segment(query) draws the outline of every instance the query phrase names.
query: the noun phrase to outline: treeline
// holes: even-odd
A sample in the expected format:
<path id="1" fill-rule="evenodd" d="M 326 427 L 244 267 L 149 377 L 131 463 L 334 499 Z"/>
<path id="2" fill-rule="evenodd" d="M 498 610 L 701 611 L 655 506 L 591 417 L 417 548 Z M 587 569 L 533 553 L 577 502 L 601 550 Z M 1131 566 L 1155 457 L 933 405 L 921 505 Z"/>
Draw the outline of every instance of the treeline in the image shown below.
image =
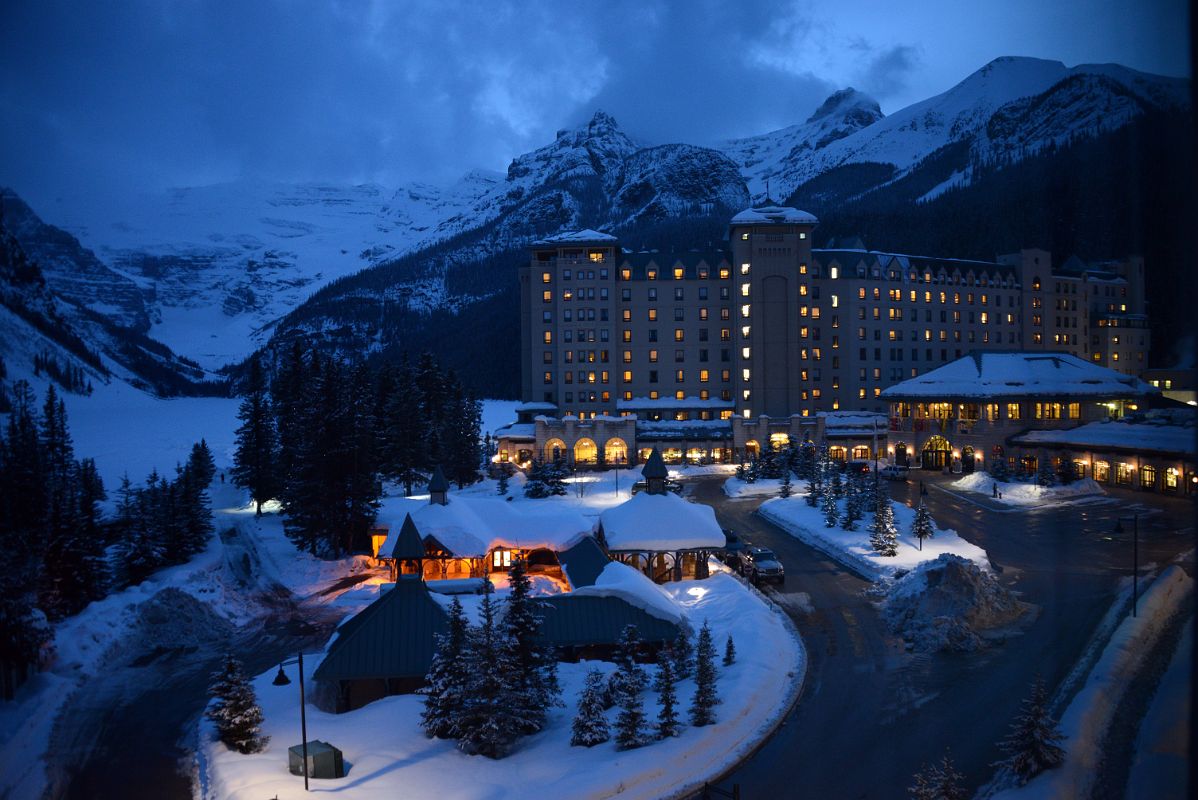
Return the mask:
<path id="1" fill-rule="evenodd" d="M 346 364 L 331 356 L 309 351 L 297 341 L 278 365 L 270 381 L 258 356 L 251 361 L 245 393 L 240 409 L 233 476 L 236 484 L 248 490 L 260 513 L 262 503 L 278 498 L 285 513 L 285 531 L 296 546 L 319 556 L 334 557 L 365 548 L 385 480 L 394 481 L 409 495 L 439 466 L 459 488 L 476 481 L 481 463 L 481 403 L 466 390 L 453 372 L 442 370 L 432 355 L 423 355 L 414 366 L 405 359 L 398 364 Z"/>
<path id="2" fill-rule="evenodd" d="M 33 364 L 35 376 L 40 376 L 44 374 L 66 390 L 77 394 L 90 395 L 93 390 L 92 384 L 83 368 L 68 362 L 64 367 L 53 353 L 46 352 L 34 356 Z"/>
<path id="3" fill-rule="evenodd" d="M 63 401 L 51 384 L 39 414 L 36 396 L 27 382 L 19 381 L 13 386 L 11 415 L 0 437 L 0 661 L 4 666 L 5 689 L 10 692 L 9 669 L 39 663 L 52 634 L 47 623 L 73 615 L 110 592 L 138 582 L 163 566 L 183 562 L 204 548 L 213 529 L 207 491 L 215 469 L 205 443 L 195 444 L 187 464 L 177 467 L 174 481 L 152 474 L 144 487 L 132 487 L 127 478 L 122 485 L 115 520 L 104 520 L 100 506 L 108 497 L 92 458 L 76 459 Z"/>

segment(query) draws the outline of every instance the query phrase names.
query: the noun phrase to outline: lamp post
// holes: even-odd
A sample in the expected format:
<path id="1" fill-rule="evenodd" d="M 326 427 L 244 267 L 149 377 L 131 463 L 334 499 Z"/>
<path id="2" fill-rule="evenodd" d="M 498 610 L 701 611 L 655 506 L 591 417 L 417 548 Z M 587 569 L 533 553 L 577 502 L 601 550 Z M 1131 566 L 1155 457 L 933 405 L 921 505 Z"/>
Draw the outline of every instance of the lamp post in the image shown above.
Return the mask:
<path id="1" fill-rule="evenodd" d="M 1133 522 L 1133 618 L 1137 616 L 1138 594 L 1138 513 L 1132 515 L 1131 519 Z M 1114 531 L 1115 535 L 1122 535 L 1123 531 L 1122 520 L 1127 518 L 1120 517 L 1116 519 Z"/>
<path id="2" fill-rule="evenodd" d="M 277 686 L 289 685 L 290 681 L 283 669 L 285 665 L 298 664 L 300 697 L 302 749 L 303 774 L 305 791 L 309 791 L 308 759 L 307 744 L 305 696 L 304 681 L 303 656 L 302 651 L 298 654 L 296 659 L 288 659 L 280 662 L 278 672 L 272 683 Z"/>

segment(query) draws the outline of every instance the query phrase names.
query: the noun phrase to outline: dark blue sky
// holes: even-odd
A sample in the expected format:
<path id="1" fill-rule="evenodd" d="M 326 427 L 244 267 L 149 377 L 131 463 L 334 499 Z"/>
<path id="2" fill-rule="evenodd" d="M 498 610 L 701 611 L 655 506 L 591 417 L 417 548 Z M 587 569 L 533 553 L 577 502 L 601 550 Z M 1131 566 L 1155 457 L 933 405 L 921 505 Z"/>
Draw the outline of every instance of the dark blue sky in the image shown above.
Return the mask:
<path id="1" fill-rule="evenodd" d="M 177 186 L 253 178 L 396 184 L 414 179 L 448 182 L 472 166 L 503 170 L 513 156 L 551 140 L 555 129 L 582 121 L 597 107 L 613 113 L 628 132 L 648 142 L 686 141 L 700 143 L 772 130 L 805 119 L 832 90 L 850 85 L 874 95 L 887 113 L 946 89 L 998 55 L 1028 55 L 1076 63 L 1109 61 L 1168 75 L 1188 75 L 1186 2 L 1043 0 L 908 3 L 760 0 L 661 2 L 634 0 L 527 2 L 230 2 L 134 0 L 112 4 L 45 0 L 9 0 L 0 6 L 0 180 L 42 206 Z"/>

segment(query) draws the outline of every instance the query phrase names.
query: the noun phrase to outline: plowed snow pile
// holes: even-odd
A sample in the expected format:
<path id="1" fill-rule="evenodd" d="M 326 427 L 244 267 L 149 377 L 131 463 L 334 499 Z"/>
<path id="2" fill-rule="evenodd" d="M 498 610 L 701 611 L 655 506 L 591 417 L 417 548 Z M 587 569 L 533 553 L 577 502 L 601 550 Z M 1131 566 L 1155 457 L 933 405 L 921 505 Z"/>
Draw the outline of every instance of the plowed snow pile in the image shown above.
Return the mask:
<path id="1" fill-rule="evenodd" d="M 884 602 L 884 616 L 892 632 L 902 636 L 910 649 L 923 652 L 976 650 L 983 645 L 983 633 L 1012 624 L 1027 608 L 1026 604 L 1019 602 L 1010 591 L 1000 585 L 992 573 L 965 559 L 951 554 L 943 554 L 937 559 L 925 563 L 894 582 Z"/>

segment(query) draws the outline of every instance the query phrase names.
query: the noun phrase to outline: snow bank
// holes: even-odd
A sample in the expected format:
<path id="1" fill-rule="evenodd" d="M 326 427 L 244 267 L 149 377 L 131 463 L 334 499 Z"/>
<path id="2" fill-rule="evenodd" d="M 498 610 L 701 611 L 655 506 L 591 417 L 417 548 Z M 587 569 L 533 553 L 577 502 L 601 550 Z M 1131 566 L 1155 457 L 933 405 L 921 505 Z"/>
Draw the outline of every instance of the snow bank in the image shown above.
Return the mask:
<path id="1" fill-rule="evenodd" d="M 870 545 L 868 528 L 873 516 L 870 512 L 857 522 L 858 530 L 852 532 L 825 526 L 823 512 L 818 508 L 809 507 L 801 496 L 785 499 L 777 498 L 764 502 L 758 512 L 787 532 L 824 552 L 853 571 L 872 581 L 896 577 L 945 554 L 957 555 L 988 570 L 990 561 L 983 549 L 963 539 L 954 530 L 937 528 L 933 537 L 923 541 L 921 550 L 918 540 L 910 533 L 916 510 L 901 504 L 893 504 L 896 527 L 899 531 L 897 556 L 882 557 Z M 839 504 L 840 514 L 844 512 L 844 499 Z"/>
<path id="2" fill-rule="evenodd" d="M 1042 773 L 1024 786 L 1003 791 L 993 796 L 995 800 L 1013 800 L 1028 798 L 1060 800 L 1087 796 L 1103 756 L 1100 747 L 1122 696 L 1155 641 L 1170 618 L 1188 604 L 1193 594 L 1194 582 L 1181 567 L 1174 565 L 1162 572 L 1140 599 L 1137 617 L 1127 616 L 1114 633 L 1083 687 L 1075 696 L 1060 719 L 1060 728 L 1064 735 L 1065 761 L 1059 768 Z"/>
<path id="3" fill-rule="evenodd" d="M 1083 496 L 1106 494 L 1105 490 L 1092 479 L 1087 478 L 1074 481 L 1069 484 L 1043 487 L 1031 482 L 1010 481 L 1005 483 L 997 481 L 986 472 L 976 472 L 949 484 L 948 488 L 959 491 L 966 491 L 984 494 L 995 502 L 1015 506 L 1045 506 Z M 993 498 L 993 488 L 996 483 L 1002 495 L 1001 499 Z"/>
<path id="4" fill-rule="evenodd" d="M 711 506 L 690 502 L 671 492 L 658 495 L 640 492 L 626 502 L 600 513 L 600 522 L 609 549 L 620 551 L 643 550 L 667 550 L 697 548 L 723 548 L 727 542 Z"/>
<path id="5" fill-rule="evenodd" d="M 975 650 L 983 646 L 981 632 L 1008 625 L 1016 620 L 1026 608 L 989 572 L 959 556 L 945 553 L 932 561 L 925 562 L 896 581 L 888 593 L 884 606 L 884 617 L 891 631 L 902 636 L 910 649 L 922 652 Z"/>
<path id="6" fill-rule="evenodd" d="M 731 476 L 723 485 L 723 491 L 729 497 L 733 499 L 767 496 L 778 496 L 781 484 L 781 479 L 758 478 L 755 482 L 751 483 Z M 792 478 L 792 490 L 796 495 L 801 493 L 801 484 Z"/>
<path id="7" fill-rule="evenodd" d="M 586 800 L 614 797 L 638 799 L 674 795 L 719 776 L 753 749 L 790 707 L 784 700 L 801 687 L 806 664 L 803 648 L 784 619 L 731 576 L 720 574 L 705 580 L 670 584 L 661 588 L 697 627 L 708 620 L 719 651 L 728 633 L 735 638 L 739 658 L 730 668 L 717 664 L 719 695 L 729 700 L 717 707 L 717 724 L 703 728 L 685 727 L 679 737 L 621 753 L 611 741 L 589 749 L 569 747 L 570 726 L 587 672 L 595 667 L 609 673 L 613 667 L 605 662 L 562 663 L 559 672 L 565 707 L 549 709 L 546 731 L 522 741 L 509 757 L 496 761 L 459 752 L 451 741 L 426 739 L 418 726 L 422 698 L 414 695 L 391 696 L 340 716 L 307 707 L 308 735 L 342 748 L 349 771 L 344 780 L 313 780 L 314 790 L 334 791 L 348 800 L 388 800 L 399 796 L 502 800 L 534 796 Z M 274 687 L 270 670 L 253 681 L 265 715 L 264 732 L 273 737 L 264 753 L 242 756 L 211 740 L 211 724 L 201 721 L 200 784 L 202 798 L 237 800 L 295 796 L 303 780 L 287 773 L 287 747 L 298 743 L 299 714 L 297 686 Z M 678 683 L 679 705 L 684 711 L 694 693 L 693 679 Z M 656 717 L 656 694 L 648 690 L 643 697 L 649 719 Z M 611 709 L 608 720 L 613 723 L 619 709 Z M 318 658 L 306 663 L 313 670 Z"/>

